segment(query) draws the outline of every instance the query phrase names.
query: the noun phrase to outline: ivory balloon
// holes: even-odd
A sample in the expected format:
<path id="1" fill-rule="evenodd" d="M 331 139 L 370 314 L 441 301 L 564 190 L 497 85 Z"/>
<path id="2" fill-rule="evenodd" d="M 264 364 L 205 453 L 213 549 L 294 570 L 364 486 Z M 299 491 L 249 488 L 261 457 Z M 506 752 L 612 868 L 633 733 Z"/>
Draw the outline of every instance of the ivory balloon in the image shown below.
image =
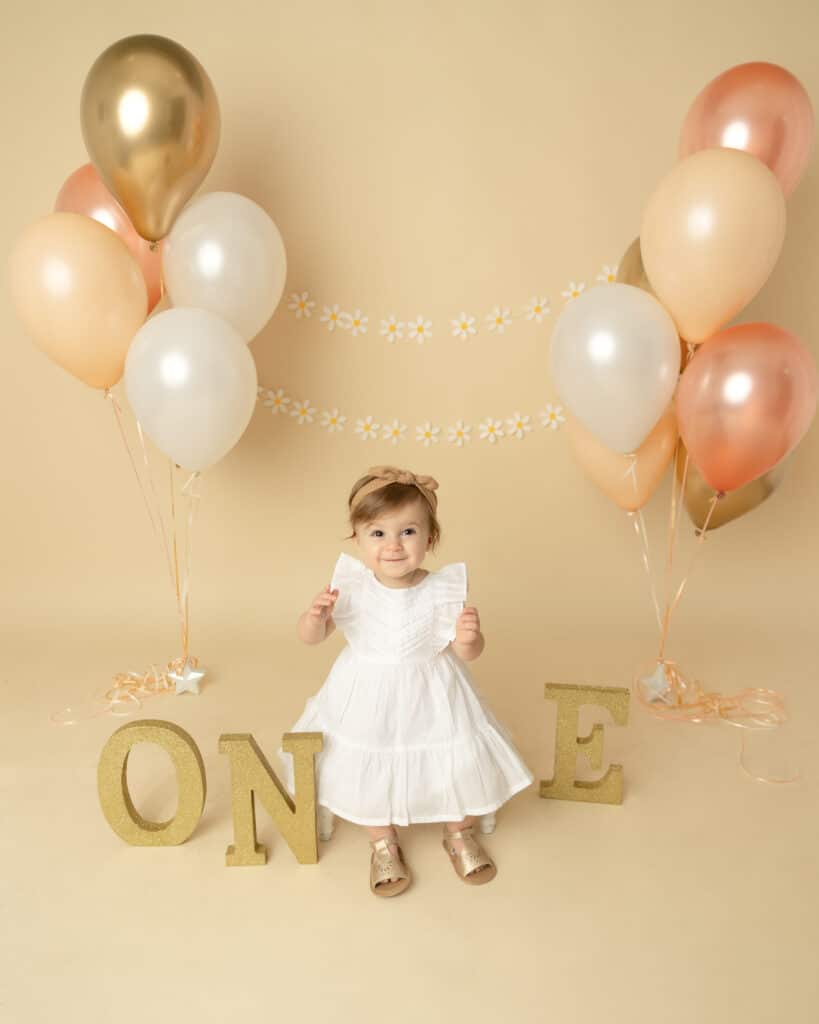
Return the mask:
<path id="1" fill-rule="evenodd" d="M 121 237 L 91 218 L 74 213 L 56 212 L 41 218 L 27 228 L 17 242 L 10 260 L 12 298 L 19 318 L 32 340 L 49 358 L 89 386 L 102 389 L 111 388 L 122 376 L 126 353 L 147 312 L 147 288 L 139 267 Z"/>
<path id="2" fill-rule="evenodd" d="M 681 377 L 676 403 L 679 431 L 691 458 L 708 485 L 716 491 L 731 492 L 769 471 L 799 443 L 815 415 L 819 380 L 812 356 L 796 336 L 774 325 L 757 323 L 734 326 L 719 333 L 698 350 Z"/>
<path id="3" fill-rule="evenodd" d="M 785 198 L 774 174 L 755 157 L 734 149 L 710 149 L 695 153 L 678 163 L 661 182 L 645 207 L 640 235 L 642 256 L 648 278 L 660 302 L 669 310 L 683 339 L 697 345 L 707 339 L 744 307 L 765 283 L 777 260 L 785 237 Z"/>
<path id="4" fill-rule="evenodd" d="M 144 430 L 160 450 L 177 464 L 192 471 L 203 470 L 223 457 L 236 443 L 244 432 L 254 410 L 257 394 L 257 375 L 254 361 L 243 339 L 231 325 L 209 311 L 196 309 L 171 309 L 152 317 L 139 331 L 129 350 L 125 370 L 125 385 L 129 401 Z"/>
<path id="5" fill-rule="evenodd" d="M 137 261 L 145 279 L 148 295 L 148 311 L 152 310 L 160 299 L 162 291 L 161 278 L 161 243 L 150 243 L 138 234 L 123 209 L 107 188 L 92 164 L 85 164 L 70 175 L 59 192 L 55 204 L 55 211 L 71 212 L 90 217 L 112 230 L 120 236 Z"/>
<path id="6" fill-rule="evenodd" d="M 680 348 L 677 333 L 670 316 L 656 299 L 634 286 L 612 283 L 594 287 L 568 303 L 555 324 L 551 344 L 551 366 L 553 381 L 563 401 L 572 414 L 607 447 L 618 452 L 634 452 L 651 432 L 671 400 L 679 376 Z"/>
<path id="7" fill-rule="evenodd" d="M 218 147 L 220 124 L 218 103 L 211 81 L 201 64 L 190 52 L 169 38 L 148 34 L 124 37 L 99 55 L 86 77 L 81 98 L 81 120 L 83 136 L 89 155 L 112 194 L 119 200 L 139 234 L 152 241 L 165 237 L 181 209 L 205 177 Z"/>
<path id="8" fill-rule="evenodd" d="M 575 459 L 592 482 L 621 508 L 627 511 L 636 511 L 645 505 L 656 489 L 673 457 L 677 440 L 677 427 L 673 410 L 669 408 L 636 452 L 630 455 L 614 452 L 603 445 L 573 417 L 569 417 L 567 425 L 571 449 Z"/>
<path id="9" fill-rule="evenodd" d="M 286 279 L 286 254 L 280 233 L 268 214 L 252 200 L 235 193 L 215 192 L 195 198 L 179 217 L 165 243 L 163 261 L 166 287 L 173 305 L 208 309 L 232 323 L 249 343 L 269 320 L 281 299 Z"/>
<path id="10" fill-rule="evenodd" d="M 814 117 L 810 98 L 799 80 L 783 67 L 765 62 L 749 62 L 731 68 L 712 80 L 697 96 L 687 114 L 681 130 L 679 152 L 681 158 L 710 147 L 725 147 L 746 151 L 765 163 L 777 177 L 786 197 L 795 189 L 808 163 L 814 134 Z"/>
<path id="11" fill-rule="evenodd" d="M 676 471 L 680 484 L 685 479 L 683 498 L 689 517 L 699 531 L 708 522 L 707 530 L 713 530 L 742 516 L 756 508 L 775 492 L 785 478 L 787 459 L 783 459 L 768 472 L 731 492 L 725 493 L 715 505 L 709 519 L 709 512 L 715 491 L 706 482 L 690 458 L 686 469 L 687 450 L 682 440 L 679 447 Z"/>

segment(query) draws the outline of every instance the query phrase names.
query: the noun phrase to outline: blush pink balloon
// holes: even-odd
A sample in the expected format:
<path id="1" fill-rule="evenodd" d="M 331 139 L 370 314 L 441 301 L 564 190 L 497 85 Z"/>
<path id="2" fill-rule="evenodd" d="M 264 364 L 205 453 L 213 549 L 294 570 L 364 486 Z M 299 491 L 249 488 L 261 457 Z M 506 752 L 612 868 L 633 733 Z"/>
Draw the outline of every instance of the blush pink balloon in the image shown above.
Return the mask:
<path id="1" fill-rule="evenodd" d="M 814 114 L 808 94 L 797 78 L 784 68 L 765 62 L 750 62 L 729 69 L 710 82 L 694 100 L 681 129 L 679 152 L 681 159 L 705 148 L 730 148 L 746 151 L 766 164 L 776 175 L 786 196 L 796 187 L 808 162 L 814 134 Z"/>
<path id="2" fill-rule="evenodd" d="M 153 245 L 137 233 L 126 213 L 106 187 L 93 165 L 88 163 L 72 173 L 60 189 L 54 207 L 55 212 L 69 212 L 88 216 L 112 230 L 120 236 L 135 258 L 144 276 L 148 293 L 148 312 L 152 310 L 161 297 L 161 242 Z"/>
<path id="3" fill-rule="evenodd" d="M 769 471 L 797 445 L 809 427 L 816 410 L 819 380 L 813 358 L 798 337 L 783 329 L 763 322 L 732 327 L 717 333 L 697 350 L 680 378 L 676 406 L 679 431 L 690 457 L 709 486 L 720 493 L 737 489 Z"/>

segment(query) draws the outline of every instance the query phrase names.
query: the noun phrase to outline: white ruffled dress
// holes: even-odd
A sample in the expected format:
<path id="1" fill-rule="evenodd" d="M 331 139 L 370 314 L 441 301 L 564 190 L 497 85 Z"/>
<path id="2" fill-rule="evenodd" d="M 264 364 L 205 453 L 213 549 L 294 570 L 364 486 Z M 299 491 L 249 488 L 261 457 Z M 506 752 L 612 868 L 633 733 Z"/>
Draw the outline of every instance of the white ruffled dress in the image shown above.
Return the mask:
<path id="1" fill-rule="evenodd" d="M 339 591 L 332 618 L 348 640 L 326 679 L 289 732 L 322 732 L 324 749 L 316 756 L 318 803 L 342 819 L 368 826 L 461 820 L 466 815 L 479 816 L 493 811 L 534 781 L 508 734 L 479 695 L 468 669 L 449 646 L 467 594 L 466 565 L 456 562 L 426 576 L 417 586 L 400 589 L 386 587 L 361 561 L 341 553 L 330 586 Z M 292 757 L 278 748 L 282 783 L 294 797 Z"/>

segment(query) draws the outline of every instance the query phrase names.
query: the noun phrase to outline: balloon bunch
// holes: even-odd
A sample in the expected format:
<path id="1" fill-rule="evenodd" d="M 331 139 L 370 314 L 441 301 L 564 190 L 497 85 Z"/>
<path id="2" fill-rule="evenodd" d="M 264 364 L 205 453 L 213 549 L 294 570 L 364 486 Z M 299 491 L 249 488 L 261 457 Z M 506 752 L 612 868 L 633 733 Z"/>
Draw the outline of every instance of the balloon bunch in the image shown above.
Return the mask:
<path id="1" fill-rule="evenodd" d="M 796 335 L 767 322 L 725 326 L 761 289 L 778 259 L 785 235 L 785 200 L 806 168 L 813 138 L 813 112 L 805 89 L 789 71 L 766 62 L 734 66 L 703 88 L 682 124 L 678 163 L 659 184 L 644 208 L 641 231 L 620 262 L 617 283 L 599 286 L 570 302 L 554 327 L 551 360 L 556 387 L 572 416 L 569 426 L 573 454 L 586 473 L 614 502 L 632 514 L 640 512 L 677 452 L 672 501 L 669 567 L 676 535 L 676 483 L 701 539 L 706 532 L 752 510 L 771 494 L 783 476 L 783 461 L 806 433 L 816 411 L 818 384 L 814 360 Z M 660 698 L 673 705 L 692 705 L 691 693 L 671 670 L 662 677 L 673 684 Z M 672 602 L 667 596 L 664 615 L 658 615 L 662 635 L 658 662 L 661 666 L 671 616 L 685 581 Z"/>
<path id="2" fill-rule="evenodd" d="M 150 34 L 123 38 L 104 51 L 88 71 L 81 97 L 82 133 L 91 161 L 71 174 L 58 193 L 54 210 L 28 227 L 18 240 L 11 256 L 11 290 L 17 313 L 30 337 L 55 363 L 111 400 L 126 447 L 119 405 L 111 390 L 123 378 L 143 449 L 144 471 L 150 472 L 142 431 L 169 460 L 174 531 L 171 545 L 158 507 L 157 516 L 182 619 L 183 673 L 188 667 L 187 581 L 180 581 L 173 499 L 173 466 L 193 474 L 181 493 L 191 499 L 190 524 L 199 473 L 225 456 L 245 432 L 257 400 L 256 366 L 247 346 L 268 321 L 279 303 L 285 285 L 286 257 L 280 233 L 264 209 L 240 194 L 218 192 L 191 198 L 209 170 L 219 143 L 220 117 L 216 94 L 204 68 L 192 54 L 171 39 Z M 129 447 L 128 451 L 152 518 L 149 496 L 157 497 L 153 482 L 147 488 Z"/>

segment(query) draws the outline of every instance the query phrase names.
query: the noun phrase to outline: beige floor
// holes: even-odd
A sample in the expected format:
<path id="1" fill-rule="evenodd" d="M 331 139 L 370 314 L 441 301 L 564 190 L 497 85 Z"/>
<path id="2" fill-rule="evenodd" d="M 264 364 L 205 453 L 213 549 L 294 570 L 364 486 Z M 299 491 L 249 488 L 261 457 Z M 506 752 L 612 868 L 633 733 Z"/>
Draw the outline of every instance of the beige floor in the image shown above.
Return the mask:
<path id="1" fill-rule="evenodd" d="M 500 866 L 491 885 L 472 889 L 459 882 L 444 857 L 435 824 L 400 830 L 417 882 L 397 900 L 377 900 L 367 891 L 367 843 L 362 829 L 342 821 L 314 867 L 298 865 L 261 810 L 258 833 L 270 853 L 265 867 L 227 869 L 223 858 L 231 833 L 227 762 L 216 751 L 221 732 L 250 731 L 269 755 L 334 656 L 336 640 L 321 648 L 302 648 L 289 630 L 271 635 L 259 626 L 233 630 L 200 623 L 198 642 L 207 649 L 210 674 L 200 696 L 164 696 L 147 700 L 138 717 L 169 719 L 189 731 L 202 751 L 208 778 L 207 809 L 190 842 L 168 849 L 128 848 L 109 830 L 96 801 L 96 764 L 101 747 L 121 721 L 103 718 L 60 729 L 49 723 L 49 713 L 101 687 L 111 671 L 144 663 L 146 650 L 168 639 L 167 630 L 135 620 L 118 628 L 87 624 L 60 631 L 21 628 L 5 636 L 3 662 L 2 1019 L 12 1024 L 51 1022 L 222 1021 L 241 1012 L 306 1020 L 473 1021 L 760 1022 L 816 1019 L 817 739 L 819 689 L 760 632 L 756 657 L 738 635 L 696 655 L 710 671 L 730 663 L 752 686 L 766 683 L 777 670 L 794 712 L 791 744 L 805 774 L 801 784 L 773 787 L 751 782 L 737 766 L 737 734 L 727 727 L 666 726 L 633 709 L 629 727 L 608 730 L 608 753 L 626 766 L 626 800 L 619 808 L 541 800 L 534 785 L 507 804 L 487 845 Z M 543 678 L 504 680 L 489 661 L 475 672 L 493 705 L 513 730 L 537 779 L 551 773 L 553 710 L 541 697 Z M 174 812 L 174 783 L 165 757 L 137 747 L 129 772 L 137 805 L 149 818 Z M 640 639 L 601 633 L 587 661 L 597 683 L 623 684 Z"/>

